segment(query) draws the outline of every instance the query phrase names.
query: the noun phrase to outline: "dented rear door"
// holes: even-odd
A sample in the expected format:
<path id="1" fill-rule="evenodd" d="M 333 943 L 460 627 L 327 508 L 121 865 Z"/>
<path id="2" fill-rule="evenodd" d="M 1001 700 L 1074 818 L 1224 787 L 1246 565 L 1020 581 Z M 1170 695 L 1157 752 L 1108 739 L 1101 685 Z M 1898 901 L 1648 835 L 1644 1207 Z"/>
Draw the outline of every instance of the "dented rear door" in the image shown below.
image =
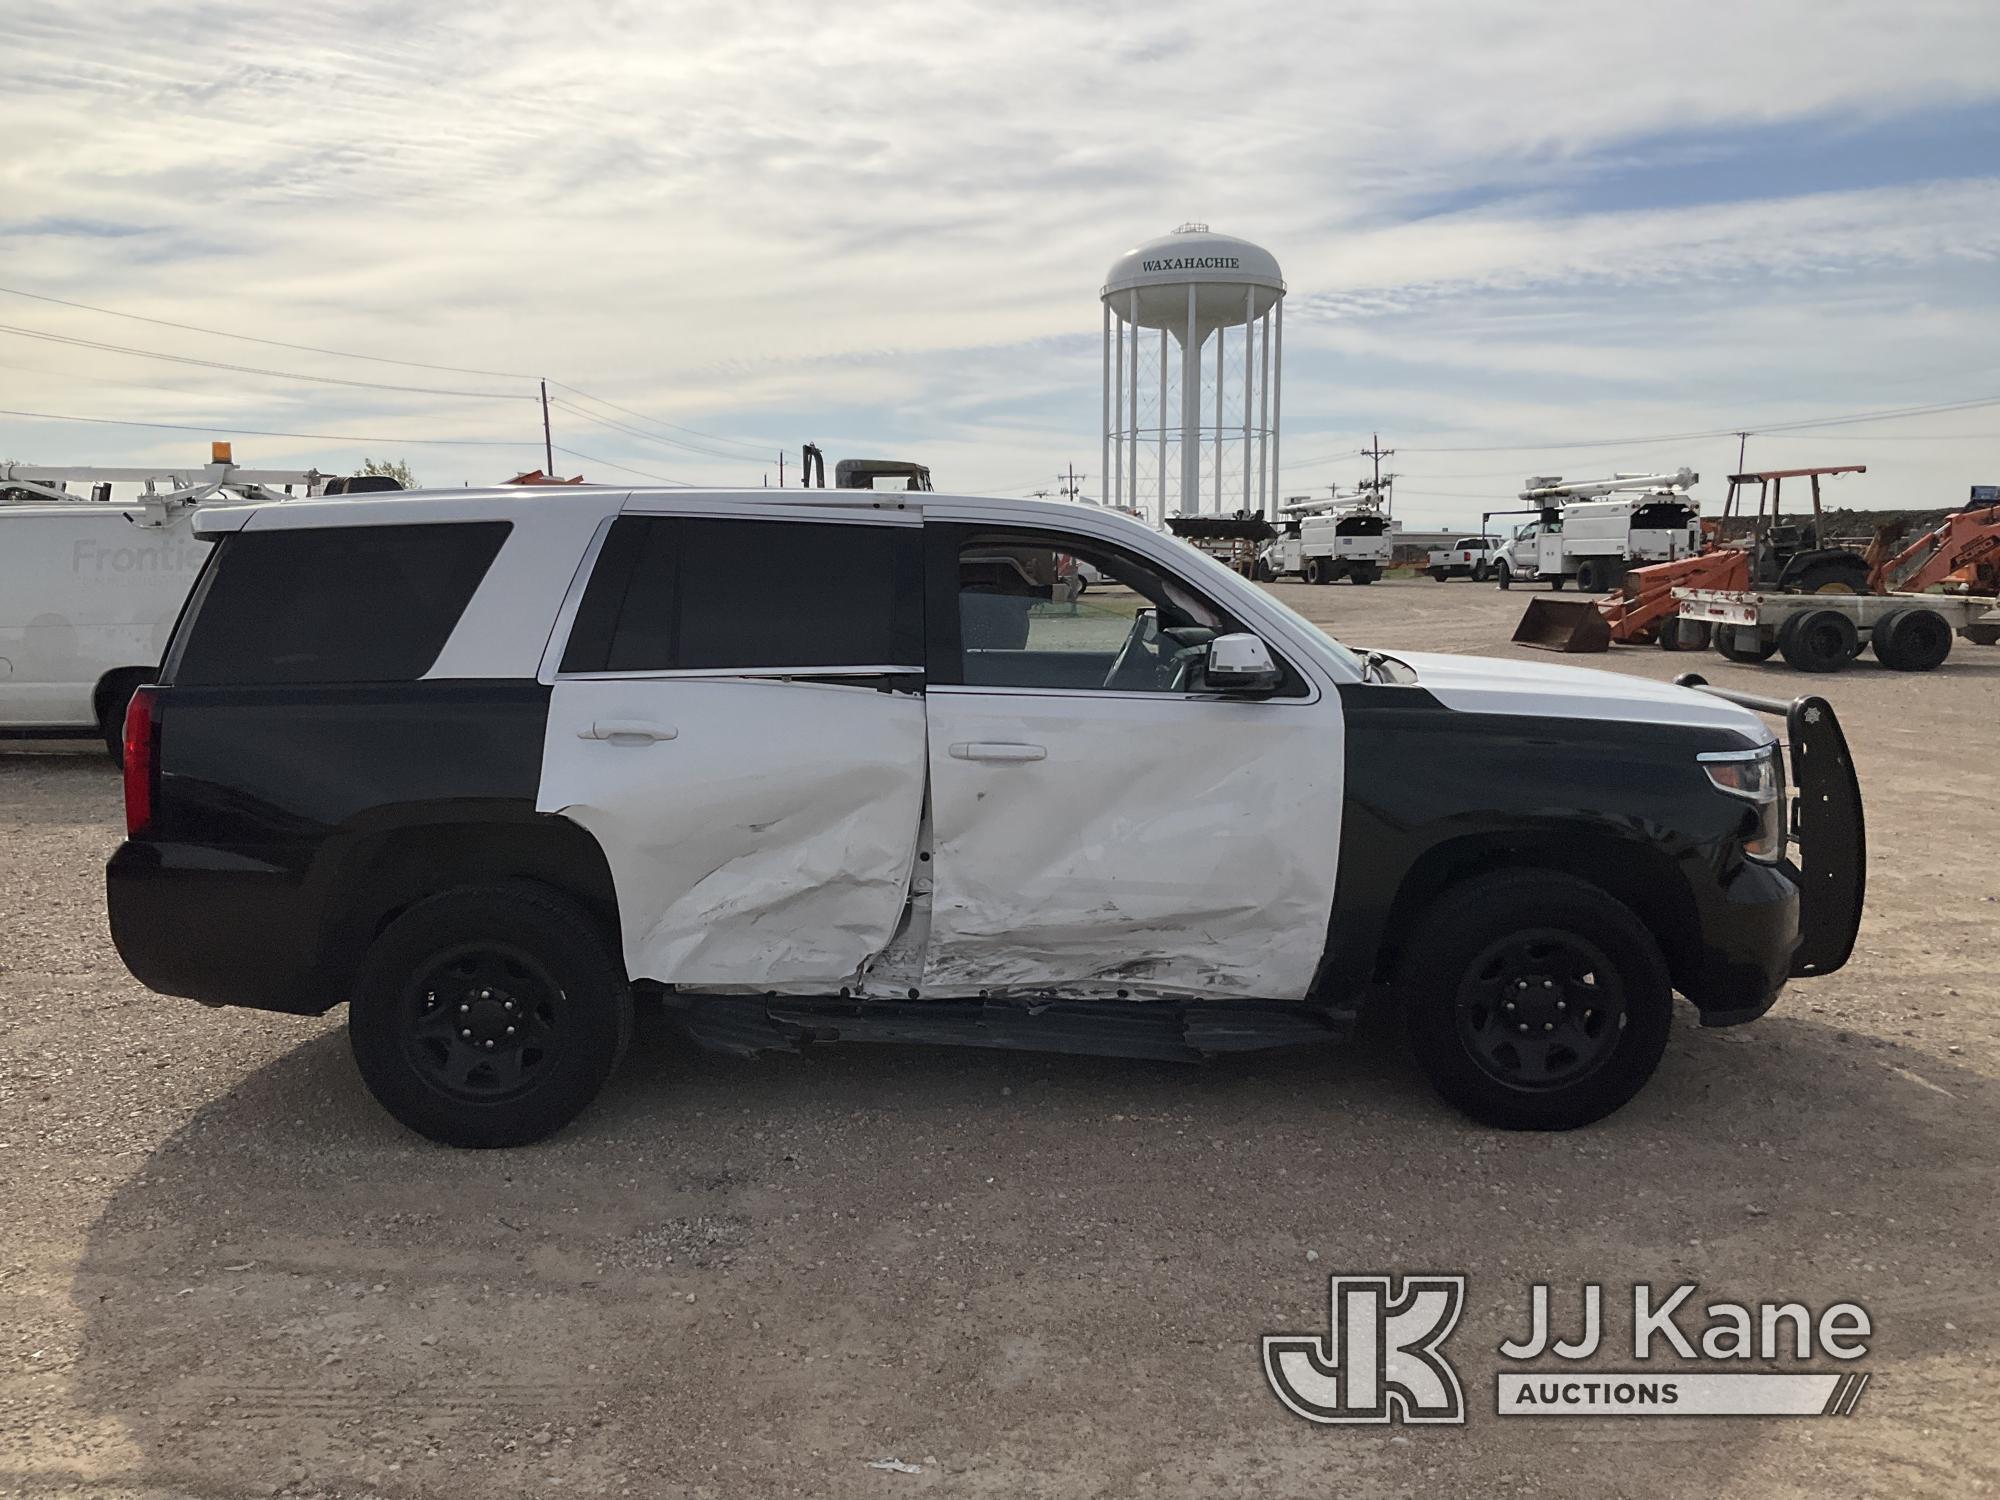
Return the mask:
<path id="1" fill-rule="evenodd" d="M 596 837 L 614 876 L 628 973 L 678 985 L 837 986 L 890 941 L 906 906 L 926 783 L 919 526 L 913 516 L 832 508 L 817 516 L 794 506 L 765 518 L 736 505 L 727 516 L 623 516 L 602 541 L 553 676 L 538 809 L 570 818 Z"/>

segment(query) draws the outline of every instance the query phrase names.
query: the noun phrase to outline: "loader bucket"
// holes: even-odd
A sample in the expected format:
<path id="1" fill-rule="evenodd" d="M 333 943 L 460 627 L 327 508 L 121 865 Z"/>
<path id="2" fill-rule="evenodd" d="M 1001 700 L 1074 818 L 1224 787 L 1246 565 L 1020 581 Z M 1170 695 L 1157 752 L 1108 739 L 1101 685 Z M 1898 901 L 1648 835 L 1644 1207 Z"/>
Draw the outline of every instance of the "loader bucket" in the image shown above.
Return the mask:
<path id="1" fill-rule="evenodd" d="M 1559 600 L 1539 596 L 1533 599 L 1511 638 L 1514 643 L 1546 650 L 1569 653 L 1590 653 L 1607 651 L 1611 642 L 1610 627 L 1603 613 L 1594 602 L 1587 600 Z"/>

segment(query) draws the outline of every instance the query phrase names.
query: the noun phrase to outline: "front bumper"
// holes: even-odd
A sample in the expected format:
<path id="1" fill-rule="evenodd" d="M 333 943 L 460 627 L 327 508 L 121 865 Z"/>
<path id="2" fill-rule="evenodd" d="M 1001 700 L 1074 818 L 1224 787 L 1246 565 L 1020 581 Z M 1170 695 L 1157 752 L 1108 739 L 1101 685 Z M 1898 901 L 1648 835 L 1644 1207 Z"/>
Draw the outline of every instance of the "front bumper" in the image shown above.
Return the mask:
<path id="1" fill-rule="evenodd" d="M 1812 977 L 1839 970 L 1851 955 L 1864 907 L 1866 882 L 1866 833 L 1862 799 L 1849 748 L 1831 704 L 1819 696 L 1802 696 L 1789 702 L 1710 687 L 1698 674 L 1686 673 L 1674 679 L 1678 685 L 1704 691 L 1753 710 L 1783 718 L 1794 795 L 1790 821 L 1793 861 L 1783 868 L 1797 891 L 1798 941 L 1788 964 L 1789 977 Z"/>

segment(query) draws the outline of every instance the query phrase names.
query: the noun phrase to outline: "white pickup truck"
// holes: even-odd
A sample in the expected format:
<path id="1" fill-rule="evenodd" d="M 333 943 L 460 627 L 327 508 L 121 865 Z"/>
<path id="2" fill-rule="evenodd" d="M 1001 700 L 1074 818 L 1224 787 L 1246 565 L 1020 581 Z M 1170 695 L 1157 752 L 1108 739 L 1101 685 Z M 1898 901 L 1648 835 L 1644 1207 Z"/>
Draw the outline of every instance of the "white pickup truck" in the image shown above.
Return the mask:
<path id="1" fill-rule="evenodd" d="M 1476 582 L 1485 582 L 1489 574 L 1492 556 L 1502 545 L 1500 538 L 1486 535 L 1460 537 L 1447 548 L 1434 549 L 1429 553 L 1426 572 L 1436 581 L 1443 582 L 1455 577 L 1464 577 Z"/>

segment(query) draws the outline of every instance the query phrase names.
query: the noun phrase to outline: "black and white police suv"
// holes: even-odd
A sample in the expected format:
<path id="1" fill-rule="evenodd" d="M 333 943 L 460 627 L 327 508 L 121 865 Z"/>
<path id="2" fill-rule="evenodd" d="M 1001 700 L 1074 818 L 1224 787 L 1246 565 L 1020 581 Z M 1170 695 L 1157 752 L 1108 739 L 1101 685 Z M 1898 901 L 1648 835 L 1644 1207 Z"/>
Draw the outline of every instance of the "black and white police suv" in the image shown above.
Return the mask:
<path id="1" fill-rule="evenodd" d="M 1572 1128 L 1616 1110 L 1656 1069 L 1678 990 L 1711 1026 L 1758 1018 L 1788 980 L 1843 964 L 1860 916 L 1864 859 L 1859 793 L 1834 713 L 1817 698 L 1789 705 L 1538 663 L 1351 651 L 1198 550 L 1115 513 L 1065 504 L 858 491 L 704 492 L 564 488 L 205 509 L 196 526 L 213 544 L 158 677 L 136 696 L 126 727 L 127 837 L 107 868 L 111 928 L 124 962 L 151 988 L 209 1003 L 318 1014 L 345 1000 L 359 1070 L 398 1120 L 441 1142 L 496 1147 L 545 1137 L 588 1105 L 625 1050 L 635 990 L 656 995 L 696 1040 L 740 1052 L 846 1037 L 1190 1058 L 1340 1035 L 1372 992 L 1399 1006 L 1420 1065 L 1446 1098 L 1478 1119 L 1509 1127 Z M 1797 809 L 1788 821 L 1782 751 L 1760 713 L 1786 714 Z M 1080 563 L 1102 576 L 1085 594 L 1067 585 Z"/>

